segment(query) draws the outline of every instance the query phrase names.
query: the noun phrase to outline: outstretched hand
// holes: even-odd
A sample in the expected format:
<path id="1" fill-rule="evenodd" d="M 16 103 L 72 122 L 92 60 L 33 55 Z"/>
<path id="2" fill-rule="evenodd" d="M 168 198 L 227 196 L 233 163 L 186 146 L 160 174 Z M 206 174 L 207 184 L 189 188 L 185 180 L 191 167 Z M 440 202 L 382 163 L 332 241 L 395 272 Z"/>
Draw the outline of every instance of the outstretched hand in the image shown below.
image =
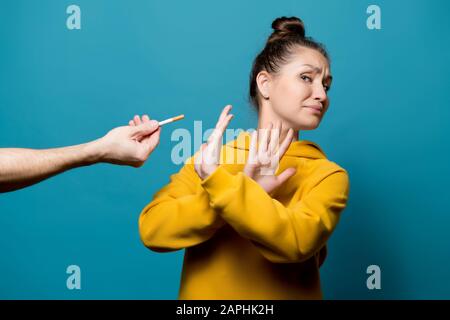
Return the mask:
<path id="1" fill-rule="evenodd" d="M 234 115 L 228 114 L 232 107 L 231 105 L 227 105 L 223 110 L 220 116 L 215 128 L 209 138 L 207 143 L 202 144 L 198 153 L 195 159 L 195 170 L 201 179 L 205 179 L 215 171 L 219 165 L 220 159 L 220 153 L 222 145 L 222 137 L 225 130 Z"/>
<path id="2" fill-rule="evenodd" d="M 97 142 L 101 155 L 102 162 L 105 162 L 136 167 L 141 167 L 159 143 L 160 135 L 161 130 L 157 121 L 151 120 L 146 114 L 141 118 L 135 115 L 134 119 L 129 121 L 129 126 L 124 126 L 115 128 L 108 132 L 104 137 L 100 138 Z"/>
<path id="3" fill-rule="evenodd" d="M 275 174 L 278 168 L 279 162 L 287 150 L 293 138 L 293 130 L 290 128 L 285 138 L 280 145 L 279 141 L 281 132 L 281 124 L 279 121 L 274 128 L 271 122 L 268 129 L 261 129 L 252 133 L 249 155 L 247 162 L 244 168 L 244 174 L 246 175 L 255 181 L 268 193 L 270 193 L 280 186 L 297 172 L 295 168 L 289 168 L 285 170 L 277 176 Z"/>

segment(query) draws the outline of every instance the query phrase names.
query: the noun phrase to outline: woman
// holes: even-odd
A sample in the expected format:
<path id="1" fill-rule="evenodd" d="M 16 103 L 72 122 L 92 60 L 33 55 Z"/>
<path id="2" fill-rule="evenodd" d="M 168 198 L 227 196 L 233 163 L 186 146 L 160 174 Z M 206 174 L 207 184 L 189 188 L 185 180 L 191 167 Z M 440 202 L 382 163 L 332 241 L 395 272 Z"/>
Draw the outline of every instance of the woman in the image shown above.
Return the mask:
<path id="1" fill-rule="evenodd" d="M 328 160 L 319 146 L 309 141 L 298 141 L 300 130 L 312 130 L 318 127 L 329 105 L 327 94 L 331 84 L 329 58 L 322 45 L 305 36 L 303 23 L 300 19 L 283 17 L 275 20 L 272 25 L 274 30 L 261 53 L 256 57 L 251 74 L 250 96 L 258 111 L 258 130 L 251 135 L 244 133 L 231 143 L 221 147 L 222 134 L 233 116 L 229 114 L 231 105 L 224 108 L 214 132 L 195 157 L 195 161 L 189 160 L 178 174 L 172 175 L 170 183 L 157 193 L 151 203 L 144 208 L 139 220 L 141 239 L 146 246 L 155 251 L 168 251 L 186 249 L 179 295 L 179 299 L 322 299 L 319 270 L 326 253 L 326 242 L 337 225 L 340 214 L 346 205 L 349 187 L 348 173 L 336 164 Z M 234 155 L 231 162 L 223 154 Z M 234 161 L 242 156 L 246 160 L 242 162 Z"/>

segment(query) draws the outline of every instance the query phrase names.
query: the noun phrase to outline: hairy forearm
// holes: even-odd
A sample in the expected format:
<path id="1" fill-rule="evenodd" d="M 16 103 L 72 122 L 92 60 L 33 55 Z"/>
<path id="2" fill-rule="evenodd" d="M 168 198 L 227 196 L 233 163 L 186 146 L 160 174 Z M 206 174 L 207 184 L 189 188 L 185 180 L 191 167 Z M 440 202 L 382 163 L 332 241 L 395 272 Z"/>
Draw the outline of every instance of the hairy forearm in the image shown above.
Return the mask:
<path id="1" fill-rule="evenodd" d="M 88 143 L 74 146 L 41 150 L 12 148 L 0 149 L 0 192 L 6 192 L 16 190 L 31 185 L 72 168 L 89 165 L 100 161 L 101 156 L 98 152 L 96 146 L 96 141 Z"/>

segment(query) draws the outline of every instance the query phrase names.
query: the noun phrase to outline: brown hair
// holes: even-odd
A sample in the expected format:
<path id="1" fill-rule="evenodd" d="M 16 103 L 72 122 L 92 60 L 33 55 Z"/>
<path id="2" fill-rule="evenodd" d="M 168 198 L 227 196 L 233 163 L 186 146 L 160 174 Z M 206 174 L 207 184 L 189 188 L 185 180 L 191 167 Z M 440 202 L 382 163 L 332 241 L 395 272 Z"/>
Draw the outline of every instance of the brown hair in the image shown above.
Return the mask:
<path id="1" fill-rule="evenodd" d="M 257 75 L 264 70 L 270 73 L 276 73 L 283 64 L 287 63 L 293 49 L 299 46 L 313 49 L 319 51 L 329 62 L 329 57 L 323 44 L 316 42 L 312 37 L 305 37 L 305 28 L 302 20 L 296 17 L 281 17 L 274 20 L 272 24 L 273 32 L 269 37 L 264 48 L 257 56 L 254 61 L 250 77 L 250 88 L 249 93 L 252 104 L 259 110 L 258 90 L 256 80 Z"/>

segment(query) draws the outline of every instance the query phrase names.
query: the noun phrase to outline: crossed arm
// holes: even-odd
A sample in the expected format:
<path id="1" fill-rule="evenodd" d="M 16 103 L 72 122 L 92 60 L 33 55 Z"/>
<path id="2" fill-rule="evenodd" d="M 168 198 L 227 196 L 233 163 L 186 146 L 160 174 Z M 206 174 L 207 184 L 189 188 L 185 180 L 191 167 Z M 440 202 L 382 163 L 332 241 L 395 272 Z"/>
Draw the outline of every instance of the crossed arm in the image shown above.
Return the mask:
<path id="1" fill-rule="evenodd" d="M 154 200 L 143 210 L 139 222 L 141 237 L 146 246 L 156 251 L 171 251 L 193 246 L 211 238 L 217 229 L 228 223 L 242 236 L 250 240 L 265 258 L 273 262 L 281 263 L 300 262 L 309 258 L 322 248 L 338 223 L 339 217 L 346 204 L 348 191 L 348 174 L 342 170 L 336 170 L 323 177 L 309 193 L 298 202 L 288 207 L 271 197 L 270 193 L 295 173 L 294 169 L 287 169 L 277 176 L 274 163 L 260 160 L 268 156 L 267 152 L 281 158 L 286 150 L 292 136 L 288 135 L 278 148 L 270 145 L 268 137 L 262 136 L 257 147 L 257 134 L 253 135 L 248 160 L 243 172 L 233 175 L 218 165 L 220 150 L 217 145 L 226 126 L 231 119 L 226 108 L 207 144 L 203 145 L 196 157 L 201 157 L 201 161 L 195 160 L 195 167 L 189 163 L 177 174 L 172 177 L 171 183 L 156 194 Z M 264 166 L 264 174 L 260 173 Z"/>

